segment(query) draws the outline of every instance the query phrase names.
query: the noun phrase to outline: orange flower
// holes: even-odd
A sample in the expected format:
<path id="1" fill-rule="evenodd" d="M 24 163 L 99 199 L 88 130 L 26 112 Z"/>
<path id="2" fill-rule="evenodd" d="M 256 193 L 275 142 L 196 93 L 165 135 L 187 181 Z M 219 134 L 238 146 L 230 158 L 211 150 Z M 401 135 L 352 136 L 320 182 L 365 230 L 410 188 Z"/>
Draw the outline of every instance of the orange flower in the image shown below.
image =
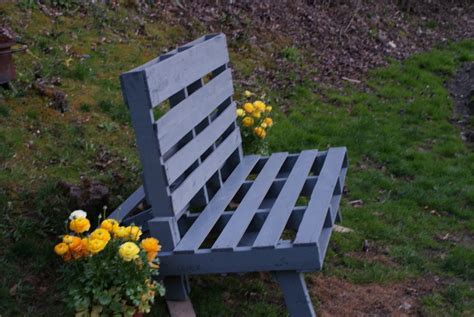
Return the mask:
<path id="1" fill-rule="evenodd" d="M 83 254 L 83 246 L 84 246 L 81 238 L 74 236 L 73 235 L 72 242 L 67 246 L 69 246 L 69 250 L 71 254 L 75 259 L 80 258 Z"/>
<path id="2" fill-rule="evenodd" d="M 156 257 L 158 253 L 161 249 L 161 245 L 159 245 L 159 240 L 158 240 L 154 238 L 145 238 L 147 239 L 143 239 L 140 245 L 147 254 L 147 260 L 150 262 Z"/>

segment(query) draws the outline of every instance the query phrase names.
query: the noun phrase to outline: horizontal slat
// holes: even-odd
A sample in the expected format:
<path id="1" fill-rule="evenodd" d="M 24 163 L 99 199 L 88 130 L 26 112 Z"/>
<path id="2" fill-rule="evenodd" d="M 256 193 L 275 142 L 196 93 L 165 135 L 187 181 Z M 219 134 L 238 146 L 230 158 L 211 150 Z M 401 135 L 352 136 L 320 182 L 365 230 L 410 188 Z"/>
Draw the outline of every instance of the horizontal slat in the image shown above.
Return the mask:
<path id="1" fill-rule="evenodd" d="M 294 208 L 290 217 L 288 221 L 286 229 L 297 230 L 303 216 L 306 206 L 299 206 Z M 262 226 L 269 212 L 269 209 L 258 209 L 255 214 L 254 218 L 250 224 L 247 231 L 258 232 Z M 192 225 L 200 215 L 200 213 L 191 213 L 183 215 L 179 222 L 179 229 L 181 233 L 185 233 Z M 234 211 L 224 211 L 215 225 L 213 229 L 219 232 L 223 230 L 234 214 Z M 239 244 L 242 242 L 241 240 Z"/>
<path id="2" fill-rule="evenodd" d="M 221 189 L 217 193 L 201 213 L 198 218 L 184 236 L 173 251 L 178 253 L 183 252 L 191 253 L 196 251 L 202 243 L 230 202 L 255 165 L 259 158 L 259 156 L 246 156 L 243 160 L 235 169 L 226 181 Z"/>
<path id="3" fill-rule="evenodd" d="M 145 194 L 143 186 L 140 186 L 137 190 L 128 197 L 115 211 L 110 214 L 108 218 L 114 219 L 120 222 L 135 208 L 145 199 Z"/>
<path id="4" fill-rule="evenodd" d="M 170 149 L 190 131 L 205 118 L 209 115 L 223 102 L 233 94 L 233 86 L 230 68 L 223 72 L 214 78 L 205 85 L 171 109 L 163 116 L 157 120 L 156 124 L 157 134 L 159 141 L 161 153 L 165 153 Z"/>
<path id="5" fill-rule="evenodd" d="M 234 214 L 212 247 L 213 250 L 226 249 L 232 249 L 236 247 L 251 221 L 278 173 L 288 154 L 286 153 L 276 153 L 270 157 L 243 199 L 240 203 Z"/>
<path id="6" fill-rule="evenodd" d="M 160 275 L 165 276 L 172 276 L 184 274 L 240 273 L 246 272 L 269 271 L 292 270 L 302 272 L 319 270 L 321 266 L 316 246 L 293 247 L 290 243 L 281 243 L 276 248 L 268 249 L 253 249 L 249 247 L 239 247 L 234 250 L 219 252 L 213 252 L 209 249 L 199 250 L 195 253 L 183 253 L 161 252 L 159 256 L 160 258 Z"/>
<path id="7" fill-rule="evenodd" d="M 200 133 L 170 158 L 164 164 L 169 184 L 171 184 L 180 176 L 225 132 L 236 118 L 235 103 L 226 108 L 225 111 Z"/>
<path id="8" fill-rule="evenodd" d="M 145 71 L 148 83 L 150 98 L 153 106 L 155 106 L 168 98 L 175 93 L 180 90 L 219 67 L 229 62 L 229 57 L 224 33 L 213 36 L 206 36 L 185 46 L 181 49 L 175 50 L 139 67 L 129 72 Z"/>
<path id="9" fill-rule="evenodd" d="M 329 149 L 316 184 L 296 236 L 294 243 L 299 245 L 308 244 L 315 244 L 318 242 L 324 222 L 334 191 L 346 154 L 346 148 L 333 148 Z"/>
<path id="10" fill-rule="evenodd" d="M 304 185 L 318 152 L 315 150 L 311 150 L 307 151 L 302 151 L 290 173 L 265 222 L 253 246 L 255 248 L 263 248 L 274 247 L 280 238 L 283 231 Z"/>
<path id="11" fill-rule="evenodd" d="M 206 159 L 202 164 L 195 169 L 171 195 L 173 207 L 173 210 L 177 213 L 181 211 L 204 185 L 209 179 L 223 164 L 241 143 L 241 138 L 239 129 L 235 129 Z"/>

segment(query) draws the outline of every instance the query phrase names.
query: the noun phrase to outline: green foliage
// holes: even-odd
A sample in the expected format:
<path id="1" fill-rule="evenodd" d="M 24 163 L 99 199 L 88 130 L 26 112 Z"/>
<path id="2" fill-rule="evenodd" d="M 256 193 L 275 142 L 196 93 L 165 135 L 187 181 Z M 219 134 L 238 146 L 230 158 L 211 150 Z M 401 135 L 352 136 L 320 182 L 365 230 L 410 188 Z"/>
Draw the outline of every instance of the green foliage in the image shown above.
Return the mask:
<path id="1" fill-rule="evenodd" d="M 456 246 L 453 250 L 452 249 L 446 259 L 444 264 L 444 268 L 449 272 L 451 272 L 467 280 L 474 280 L 474 249 L 471 247 Z"/>
<path id="2" fill-rule="evenodd" d="M 282 50 L 281 53 L 282 57 L 291 62 L 297 62 L 299 61 L 301 57 L 298 48 L 291 46 L 292 47 L 287 47 Z"/>
<path id="3" fill-rule="evenodd" d="M 118 249 L 123 241 L 119 239 L 111 239 L 104 250 L 97 254 L 90 257 L 86 257 L 66 263 L 63 267 L 62 273 L 65 293 L 67 291 L 66 301 L 67 305 L 78 313 L 96 312 L 108 316 L 119 314 L 123 316 L 133 316 L 137 309 L 147 312 L 154 301 L 154 296 L 149 296 L 156 291 L 162 296 L 165 289 L 158 283 L 152 283 L 151 278 L 158 276 L 158 271 L 151 268 L 147 263 L 146 254 L 142 249 L 139 254 L 139 259 L 132 261 L 125 261 L 118 255 Z"/>

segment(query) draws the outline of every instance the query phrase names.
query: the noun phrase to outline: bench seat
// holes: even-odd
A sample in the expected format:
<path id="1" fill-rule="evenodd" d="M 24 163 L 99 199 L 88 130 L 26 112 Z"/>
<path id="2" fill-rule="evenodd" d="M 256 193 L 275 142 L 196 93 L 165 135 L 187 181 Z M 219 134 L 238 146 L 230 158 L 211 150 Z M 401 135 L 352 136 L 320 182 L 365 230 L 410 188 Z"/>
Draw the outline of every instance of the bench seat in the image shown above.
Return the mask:
<path id="1" fill-rule="evenodd" d="M 333 224 L 340 218 L 339 206 L 347 168 L 346 148 L 341 147 L 322 152 L 314 150 L 304 151 L 298 154 L 275 153 L 268 157 L 246 156 L 230 175 L 221 188 L 212 198 L 202 212 L 185 212 L 178 221 L 180 232 L 184 233 L 174 249 L 160 253 L 160 273 L 164 275 L 197 274 L 288 270 L 296 270 L 300 272 L 321 270 Z M 125 223 L 154 221 L 151 210 L 145 210 L 137 215 L 122 219 Z M 130 208 L 144 200 L 144 191 L 140 189 L 125 202 Z M 146 224 L 143 229 L 147 231 L 148 227 Z M 118 214 L 110 216 L 120 218 Z"/>

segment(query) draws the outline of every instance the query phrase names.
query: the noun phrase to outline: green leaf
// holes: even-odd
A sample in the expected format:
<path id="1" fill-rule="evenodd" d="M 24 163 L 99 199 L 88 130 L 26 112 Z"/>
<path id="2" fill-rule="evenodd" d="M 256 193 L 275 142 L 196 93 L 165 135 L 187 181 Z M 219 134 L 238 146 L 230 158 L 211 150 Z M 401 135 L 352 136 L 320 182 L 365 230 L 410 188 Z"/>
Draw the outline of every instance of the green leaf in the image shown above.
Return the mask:
<path id="1" fill-rule="evenodd" d="M 98 298 L 100 304 L 104 306 L 106 306 L 110 304 L 112 300 L 112 297 L 106 293 L 102 293 Z"/>

